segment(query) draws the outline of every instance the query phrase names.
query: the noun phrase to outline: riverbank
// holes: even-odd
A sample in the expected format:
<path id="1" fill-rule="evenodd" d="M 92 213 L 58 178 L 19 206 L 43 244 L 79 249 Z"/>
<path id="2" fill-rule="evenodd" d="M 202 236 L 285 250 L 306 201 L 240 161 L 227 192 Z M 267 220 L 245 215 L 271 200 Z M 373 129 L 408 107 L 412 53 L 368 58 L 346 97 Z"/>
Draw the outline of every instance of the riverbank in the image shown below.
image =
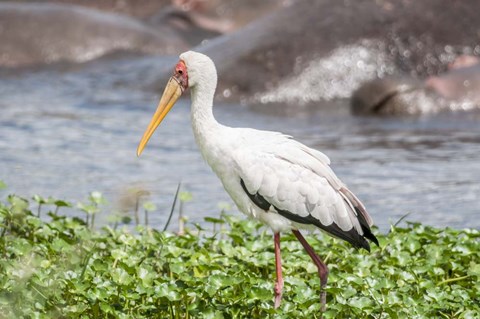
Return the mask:
<path id="1" fill-rule="evenodd" d="M 293 236 L 286 234 L 282 237 L 283 263 L 285 283 L 283 304 L 277 311 L 273 309 L 274 257 L 271 233 L 255 221 L 225 215 L 220 219 L 206 219 L 212 227 L 189 225 L 190 230 L 181 236 L 143 226 L 94 229 L 84 219 L 61 216 L 69 202 L 56 200 L 49 206 L 40 207 L 40 212 L 49 217 L 37 218 L 39 197 L 32 201 L 11 195 L 0 203 L 0 311 L 2 318 L 34 317 L 39 318 L 274 318 L 320 318 L 319 285 L 316 269 Z M 358 251 L 341 241 L 317 234 L 308 235 L 307 239 L 330 267 L 326 318 L 477 318 L 480 311 L 480 231 L 473 229 L 439 229 L 416 223 L 403 227 L 392 226 L 387 234 L 376 233 L 381 247 L 372 247 L 372 252 Z M 92 203 L 86 203 L 81 210 L 91 207 Z"/>

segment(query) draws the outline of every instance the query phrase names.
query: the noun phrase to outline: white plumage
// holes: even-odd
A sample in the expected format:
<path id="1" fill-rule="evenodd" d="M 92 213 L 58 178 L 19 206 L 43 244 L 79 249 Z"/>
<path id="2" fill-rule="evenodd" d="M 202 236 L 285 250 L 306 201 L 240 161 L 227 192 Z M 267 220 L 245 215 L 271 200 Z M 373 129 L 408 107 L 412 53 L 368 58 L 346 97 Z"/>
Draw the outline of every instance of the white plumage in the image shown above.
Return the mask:
<path id="1" fill-rule="evenodd" d="M 292 230 L 302 243 L 318 267 L 323 289 L 326 284 L 327 269 L 298 231 L 298 229 L 317 227 L 332 235 L 348 241 L 357 247 L 370 248 L 366 238 L 379 244 L 369 229 L 373 222 L 361 202 L 353 195 L 331 170 L 329 157 L 320 152 L 308 147 L 281 133 L 242 128 L 232 128 L 219 124 L 213 116 L 212 106 L 217 80 L 216 68 L 210 58 L 202 54 L 190 51 L 180 55 L 180 60 L 160 102 L 158 109 L 136 152 L 140 154 L 153 132 L 185 89 L 190 87 L 192 100 L 191 117 L 194 136 L 204 158 L 223 183 L 224 187 L 242 212 L 260 220 L 269 226 L 275 232 L 275 251 L 277 259 L 277 283 L 275 287 L 275 306 L 279 307 L 283 282 L 281 274 L 279 243 L 279 232 Z M 322 303 L 325 304 L 325 296 L 322 290 Z"/>
<path id="2" fill-rule="evenodd" d="M 241 186 L 240 180 L 243 180 L 247 189 L 250 194 L 260 194 L 273 206 L 282 210 L 286 210 L 301 217 L 305 217 L 311 214 L 327 226 L 335 222 L 342 230 L 347 231 L 354 227 L 359 233 L 364 234 L 350 206 L 343 199 L 340 190 L 344 186 L 328 166 L 329 160 L 324 154 L 310 149 L 287 136 L 277 133 L 248 129 L 222 127 L 214 136 L 207 136 L 213 140 L 219 137 L 216 143 L 222 150 L 205 147 L 201 148 L 204 157 L 221 180 L 225 188 L 242 212 L 246 213 L 260 219 L 269 225 L 275 232 L 288 230 L 304 226 L 278 215 L 272 207 L 267 213 L 252 202 Z M 225 136 L 229 137 L 227 143 L 221 143 Z"/>

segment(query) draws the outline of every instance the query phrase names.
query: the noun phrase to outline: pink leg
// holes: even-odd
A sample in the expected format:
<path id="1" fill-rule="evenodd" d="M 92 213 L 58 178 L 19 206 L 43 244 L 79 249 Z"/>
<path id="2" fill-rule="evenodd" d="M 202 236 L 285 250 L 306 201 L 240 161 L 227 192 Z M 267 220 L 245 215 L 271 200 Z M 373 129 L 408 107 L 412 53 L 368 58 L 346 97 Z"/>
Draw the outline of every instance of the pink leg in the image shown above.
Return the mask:
<path id="1" fill-rule="evenodd" d="M 276 274 L 277 278 L 274 289 L 275 297 L 275 301 L 274 305 L 276 310 L 280 305 L 281 301 L 284 282 L 282 276 L 281 256 L 280 247 L 280 234 L 278 233 L 274 233 L 274 244 L 275 260 Z"/>
<path id="2" fill-rule="evenodd" d="M 328 276 L 329 271 L 327 267 L 320 258 L 314 251 L 313 249 L 298 230 L 291 230 L 303 246 L 306 251 L 309 255 L 317 267 L 321 285 L 321 292 L 320 296 L 322 311 L 324 312 L 326 309 L 326 293 L 325 289 L 327 284 Z"/>

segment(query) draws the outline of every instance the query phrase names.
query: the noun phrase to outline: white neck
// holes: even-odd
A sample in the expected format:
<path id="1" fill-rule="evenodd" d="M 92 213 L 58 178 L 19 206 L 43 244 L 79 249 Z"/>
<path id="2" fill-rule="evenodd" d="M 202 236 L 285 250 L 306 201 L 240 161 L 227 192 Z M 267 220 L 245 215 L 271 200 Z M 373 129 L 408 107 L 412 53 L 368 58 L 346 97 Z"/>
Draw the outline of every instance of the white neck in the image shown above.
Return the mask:
<path id="1" fill-rule="evenodd" d="M 197 145 L 198 145 L 203 155 L 210 149 L 213 141 L 218 134 L 218 130 L 222 127 L 216 120 L 214 117 L 212 108 L 214 95 L 216 87 L 216 81 L 204 81 L 191 88 L 191 97 L 192 101 L 191 110 L 191 120 L 193 131 Z"/>

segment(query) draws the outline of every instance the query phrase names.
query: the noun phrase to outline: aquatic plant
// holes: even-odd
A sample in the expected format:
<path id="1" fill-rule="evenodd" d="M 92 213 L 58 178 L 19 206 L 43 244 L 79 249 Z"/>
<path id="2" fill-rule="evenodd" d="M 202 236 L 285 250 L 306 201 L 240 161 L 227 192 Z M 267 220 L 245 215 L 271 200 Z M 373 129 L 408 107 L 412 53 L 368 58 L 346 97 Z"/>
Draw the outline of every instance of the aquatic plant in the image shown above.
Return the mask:
<path id="1" fill-rule="evenodd" d="M 274 257 L 271 233 L 256 222 L 222 214 L 220 218 L 207 218 L 204 226 L 197 225 L 180 236 L 142 226 L 114 229 L 110 227 L 92 228 L 92 219 L 86 220 L 58 215 L 65 209 L 85 209 L 91 202 L 77 208 L 65 201 L 34 198 L 35 203 L 51 208 L 46 217 L 38 218 L 35 206 L 26 199 L 10 194 L 0 205 L 0 317 L 5 318 L 320 318 L 319 285 L 315 267 L 293 236 L 285 234 L 282 239 L 285 279 L 284 301 L 278 311 L 273 308 L 273 279 Z M 356 250 L 341 241 L 317 234 L 308 236 L 308 240 L 319 253 L 328 252 L 324 257 L 331 270 L 328 288 L 328 308 L 323 318 L 480 318 L 480 231 L 473 229 L 441 229 L 418 224 L 407 224 L 407 227 L 392 227 L 387 234 L 375 233 L 380 241 L 380 248 L 373 248 L 371 254 Z M 207 222 L 223 225 L 214 232 L 206 228 Z M 97 195 L 89 201 L 101 202 Z"/>

